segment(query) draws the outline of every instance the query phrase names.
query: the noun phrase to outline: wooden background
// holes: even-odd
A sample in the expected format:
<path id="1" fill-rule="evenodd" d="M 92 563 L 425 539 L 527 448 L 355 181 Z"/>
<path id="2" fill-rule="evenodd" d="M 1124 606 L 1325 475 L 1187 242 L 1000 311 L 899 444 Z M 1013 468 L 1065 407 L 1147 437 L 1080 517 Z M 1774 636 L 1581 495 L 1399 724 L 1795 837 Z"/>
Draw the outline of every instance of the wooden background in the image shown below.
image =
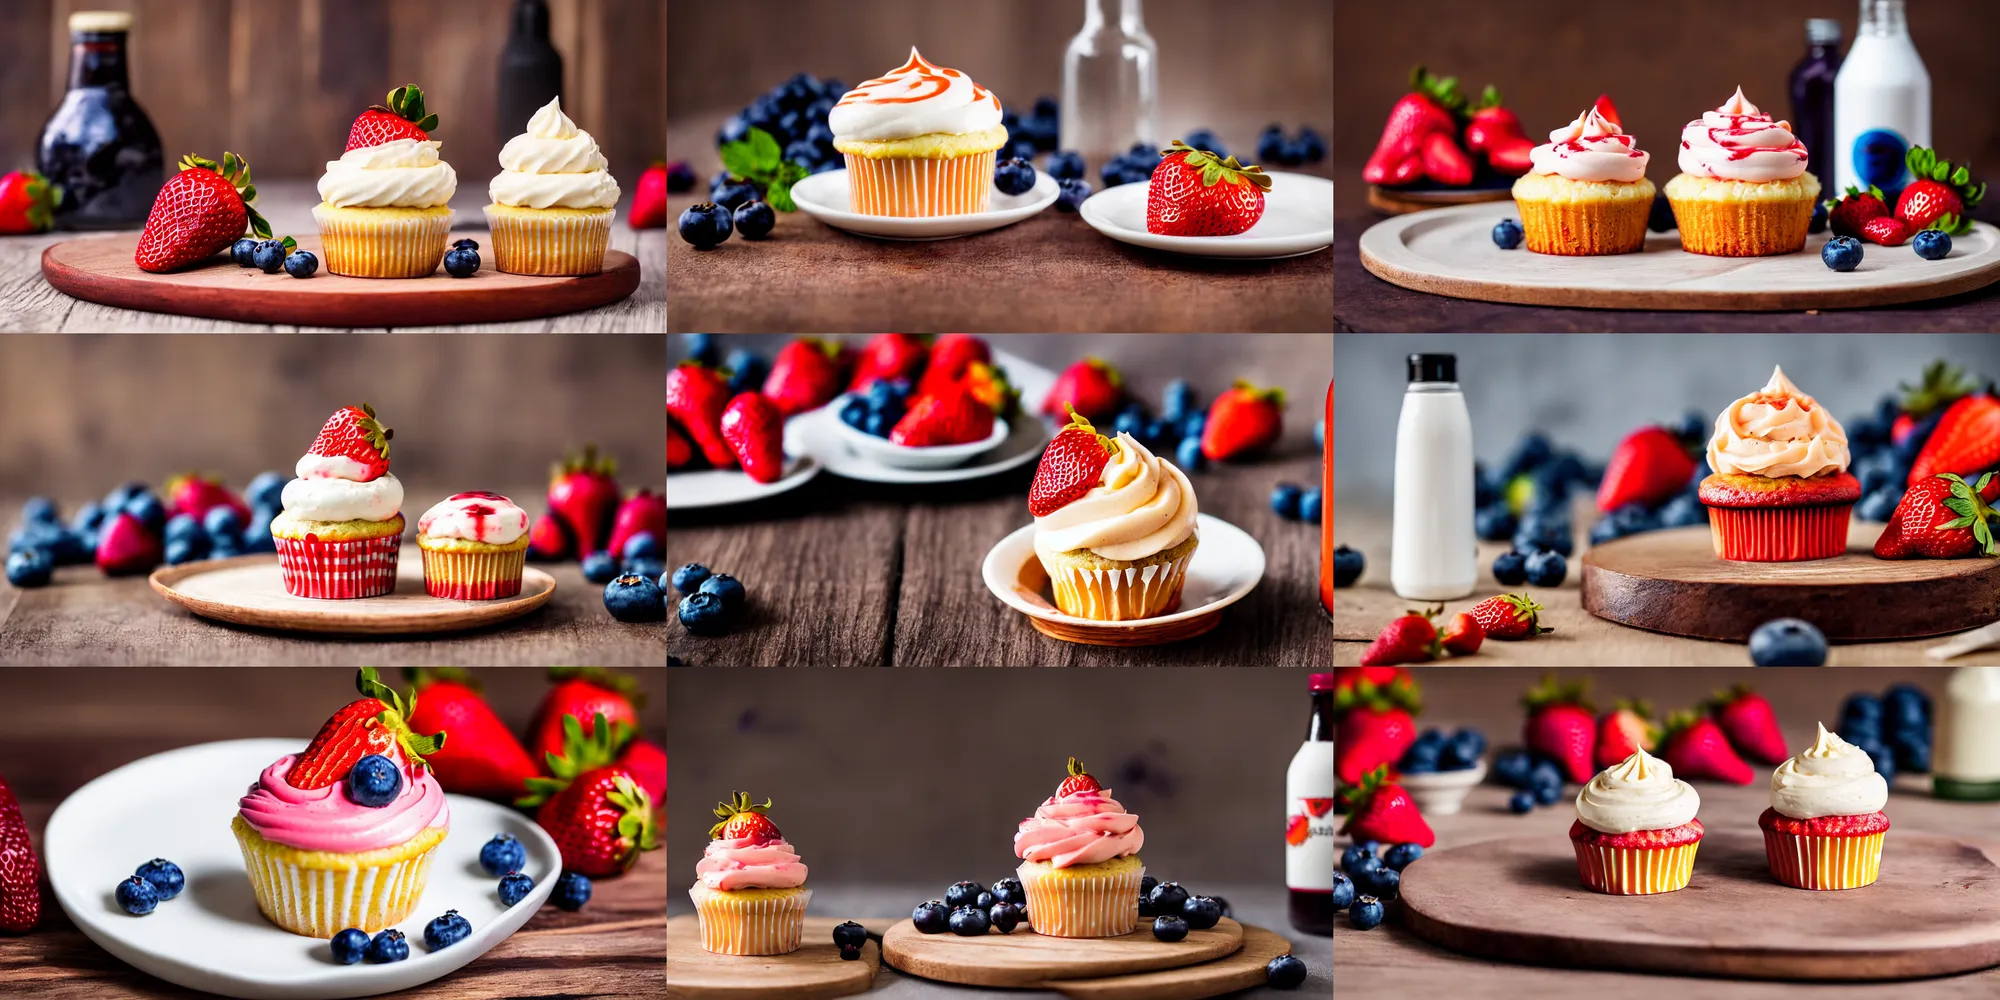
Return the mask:
<path id="1" fill-rule="evenodd" d="M 415 82 L 440 120 L 441 156 L 459 171 L 461 185 L 482 188 L 498 169 L 498 149 L 527 123 L 502 128 L 496 119 L 498 59 L 509 29 L 512 0 L 461 0 L 437 3 L 372 0 L 0 0 L 0 171 L 32 167 L 40 130 L 66 88 L 69 47 L 67 18 L 74 10 L 127 9 L 136 15 L 128 53 L 134 94 L 160 133 L 169 170 L 188 151 L 218 159 L 225 148 L 247 157 L 256 178 L 317 177 L 340 154 L 352 119 L 397 86 Z M 665 0 L 550 0 L 552 42 L 565 58 L 564 112 L 598 140 L 628 197 L 640 171 L 664 154 L 664 91 Z"/>

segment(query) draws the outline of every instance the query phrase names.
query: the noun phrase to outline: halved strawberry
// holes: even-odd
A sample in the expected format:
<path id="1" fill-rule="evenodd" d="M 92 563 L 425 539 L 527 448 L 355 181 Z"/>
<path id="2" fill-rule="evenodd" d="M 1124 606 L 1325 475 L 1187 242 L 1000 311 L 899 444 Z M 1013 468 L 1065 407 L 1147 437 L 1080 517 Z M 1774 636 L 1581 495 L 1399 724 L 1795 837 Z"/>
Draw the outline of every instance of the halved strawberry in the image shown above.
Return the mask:
<path id="1" fill-rule="evenodd" d="M 324 425 L 308 450 L 308 455 L 347 458 L 361 465 L 365 471 L 358 482 L 374 481 L 388 471 L 391 430 L 382 426 L 370 404 L 364 402 L 360 408 L 346 406 L 335 412 Z"/>
<path id="2" fill-rule="evenodd" d="M 351 128 L 344 151 L 379 145 L 398 139 L 429 140 L 429 131 L 438 127 L 438 116 L 426 113 L 424 93 L 415 85 L 406 85 L 389 92 L 387 106 L 373 105 L 356 118 Z"/>
<path id="3" fill-rule="evenodd" d="M 1869 219 L 1862 227 L 1862 237 L 1876 244 L 1890 247 L 1899 246 L 1908 241 L 1912 228 L 1899 218 L 1888 216 Z"/>
<path id="4" fill-rule="evenodd" d="M 302 791 L 326 787 L 344 779 L 357 761 L 371 754 L 383 755 L 402 767 L 425 765 L 424 757 L 444 747 L 446 734 L 421 735 L 412 731 L 406 721 L 417 699 L 414 692 L 406 698 L 382 683 L 374 667 L 360 668 L 355 685 L 363 697 L 342 707 L 324 724 L 305 750 L 295 759 L 285 781 Z"/>
<path id="5" fill-rule="evenodd" d="M 1090 775 L 1078 759 L 1072 756 L 1068 760 L 1067 768 L 1069 776 L 1059 785 L 1055 797 L 1060 798 L 1081 792 L 1102 790 L 1102 785 L 1094 776 Z"/>

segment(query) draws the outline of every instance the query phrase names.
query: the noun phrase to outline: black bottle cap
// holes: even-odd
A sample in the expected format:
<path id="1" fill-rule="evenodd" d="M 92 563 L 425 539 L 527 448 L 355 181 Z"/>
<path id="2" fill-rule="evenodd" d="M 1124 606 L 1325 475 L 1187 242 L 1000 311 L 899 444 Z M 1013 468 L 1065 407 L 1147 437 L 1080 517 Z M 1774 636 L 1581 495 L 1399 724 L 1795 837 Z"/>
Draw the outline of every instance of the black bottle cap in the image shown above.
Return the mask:
<path id="1" fill-rule="evenodd" d="M 1410 382 L 1456 382 L 1456 357 L 1452 354 L 1410 354 L 1408 358 L 1408 377 Z"/>

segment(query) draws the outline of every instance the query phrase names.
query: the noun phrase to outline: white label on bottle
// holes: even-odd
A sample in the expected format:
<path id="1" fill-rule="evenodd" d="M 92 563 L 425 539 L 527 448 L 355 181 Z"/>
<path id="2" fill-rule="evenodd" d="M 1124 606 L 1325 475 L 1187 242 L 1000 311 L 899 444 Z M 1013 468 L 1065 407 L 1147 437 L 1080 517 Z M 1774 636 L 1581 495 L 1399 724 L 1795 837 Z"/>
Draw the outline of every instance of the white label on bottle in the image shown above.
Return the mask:
<path id="1" fill-rule="evenodd" d="M 1335 824 L 1334 799 L 1329 797 L 1295 797 L 1289 800 L 1285 828 L 1286 884 L 1292 890 L 1331 891 L 1335 856 L 1334 847 Z"/>

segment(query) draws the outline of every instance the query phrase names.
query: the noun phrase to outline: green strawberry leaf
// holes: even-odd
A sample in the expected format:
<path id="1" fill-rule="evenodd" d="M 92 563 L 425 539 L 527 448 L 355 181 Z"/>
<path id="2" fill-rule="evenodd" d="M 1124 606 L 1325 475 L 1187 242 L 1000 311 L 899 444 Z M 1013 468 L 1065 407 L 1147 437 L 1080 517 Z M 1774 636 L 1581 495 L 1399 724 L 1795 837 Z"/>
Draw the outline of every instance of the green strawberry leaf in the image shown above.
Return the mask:
<path id="1" fill-rule="evenodd" d="M 288 253 L 297 248 L 297 242 L 292 236 L 287 236 L 281 241 Z"/>
<path id="2" fill-rule="evenodd" d="M 766 192 L 766 200 L 776 211 L 787 212 L 796 211 L 797 207 L 789 192 L 791 187 L 811 173 L 804 166 L 790 161 L 782 164 L 776 176 L 769 182 Z"/>

